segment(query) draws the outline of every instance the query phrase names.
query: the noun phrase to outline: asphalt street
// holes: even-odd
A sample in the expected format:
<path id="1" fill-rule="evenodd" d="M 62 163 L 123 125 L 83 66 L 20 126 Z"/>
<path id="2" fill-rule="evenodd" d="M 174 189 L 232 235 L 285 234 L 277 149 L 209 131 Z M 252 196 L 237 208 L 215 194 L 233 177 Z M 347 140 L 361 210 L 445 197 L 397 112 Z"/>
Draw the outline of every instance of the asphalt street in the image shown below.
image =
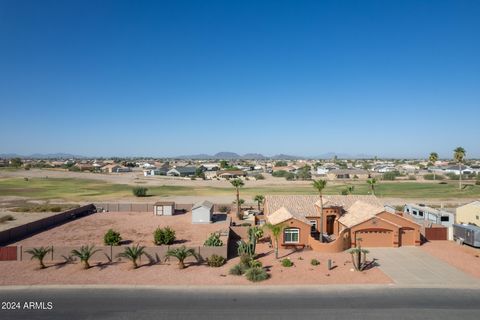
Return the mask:
<path id="1" fill-rule="evenodd" d="M 0 288 L 1 304 L 0 319 L 133 319 L 137 320 L 148 319 L 282 319 L 390 319 L 479 319 L 480 311 L 480 289 L 470 289 L 370 287 L 365 288 L 351 287 L 276 287 L 170 288 L 40 288 L 29 287 L 20 289 L 10 288 Z"/>

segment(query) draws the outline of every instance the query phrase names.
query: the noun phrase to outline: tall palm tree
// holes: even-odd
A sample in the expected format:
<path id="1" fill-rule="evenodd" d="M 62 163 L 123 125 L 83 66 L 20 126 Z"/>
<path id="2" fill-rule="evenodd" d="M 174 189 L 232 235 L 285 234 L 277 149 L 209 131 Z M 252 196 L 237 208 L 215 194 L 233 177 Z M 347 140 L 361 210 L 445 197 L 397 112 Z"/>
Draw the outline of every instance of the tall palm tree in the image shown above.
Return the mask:
<path id="1" fill-rule="evenodd" d="M 259 212 L 261 208 L 261 204 L 264 202 L 265 198 L 263 195 L 257 195 L 254 197 L 254 201 L 257 202 L 258 208 Z"/>
<path id="2" fill-rule="evenodd" d="M 268 228 L 271 234 L 274 239 L 274 246 L 275 258 L 278 259 L 278 251 L 279 237 L 282 232 L 284 227 L 283 224 L 278 224 L 274 225 L 270 223 L 268 223 L 264 225 L 266 226 L 264 227 Z"/>
<path id="3" fill-rule="evenodd" d="M 237 212 L 237 216 L 240 220 L 241 216 L 240 210 L 241 206 L 240 201 L 239 189 L 244 186 L 244 184 L 243 180 L 242 180 L 238 178 L 231 180 L 230 182 L 232 185 L 236 190 L 236 198 Z"/>
<path id="4" fill-rule="evenodd" d="M 320 242 L 323 242 L 323 191 L 326 186 L 327 182 L 326 180 L 314 180 L 313 183 L 313 187 L 319 192 L 320 200 L 320 221 L 319 226 L 320 238 Z"/>
<path id="5" fill-rule="evenodd" d="M 438 161 L 438 154 L 435 152 L 431 152 L 429 156 L 429 160 L 434 166 L 435 164 L 435 162 Z M 436 174 L 434 169 L 433 173 L 433 177 L 435 181 L 436 179 Z"/>
<path id="6" fill-rule="evenodd" d="M 462 164 L 466 155 L 466 152 L 464 148 L 462 147 L 456 147 L 458 148 L 454 149 L 454 159 L 459 165 L 460 176 L 459 177 L 459 188 L 461 191 L 462 187 Z"/>
<path id="7" fill-rule="evenodd" d="M 39 248 L 35 248 L 28 250 L 25 251 L 25 252 L 31 255 L 31 259 L 38 259 L 40 266 L 41 270 L 42 269 L 46 268 L 43 261 L 45 257 L 49 252 L 53 251 L 53 248 L 51 247 L 43 247 L 43 246 Z"/>
<path id="8" fill-rule="evenodd" d="M 138 268 L 137 259 L 138 261 L 141 257 L 141 256 L 146 254 L 145 251 L 145 246 L 139 246 L 139 244 L 135 245 L 137 246 L 127 247 L 125 248 L 124 252 L 118 254 L 117 256 L 119 257 L 123 257 L 131 261 L 132 261 L 134 269 Z"/>
<path id="9" fill-rule="evenodd" d="M 184 246 L 177 248 L 168 250 L 166 254 L 167 259 L 169 259 L 169 257 L 174 257 L 178 260 L 178 264 L 180 269 L 184 269 L 185 265 L 184 260 L 191 256 L 198 260 L 198 256 L 193 248 L 188 249 Z"/>
<path id="10" fill-rule="evenodd" d="M 372 179 L 368 179 L 367 182 L 369 185 L 373 195 L 375 195 L 375 186 L 377 182 L 378 181 L 374 178 L 370 178 Z"/>
<path id="11" fill-rule="evenodd" d="M 86 245 L 88 246 L 81 246 L 80 250 L 76 250 L 76 249 L 71 251 L 72 256 L 77 256 L 84 265 L 84 269 L 89 269 L 90 267 L 89 262 L 90 258 L 97 252 L 102 250 L 98 249 L 94 249 L 94 245 L 90 246 Z"/>

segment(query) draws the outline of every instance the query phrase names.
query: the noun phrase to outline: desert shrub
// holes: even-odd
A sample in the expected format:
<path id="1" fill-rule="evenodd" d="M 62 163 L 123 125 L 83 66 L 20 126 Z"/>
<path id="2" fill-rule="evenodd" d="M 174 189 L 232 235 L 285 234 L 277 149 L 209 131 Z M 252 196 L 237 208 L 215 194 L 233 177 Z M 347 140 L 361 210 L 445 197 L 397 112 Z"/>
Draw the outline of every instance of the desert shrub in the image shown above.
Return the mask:
<path id="1" fill-rule="evenodd" d="M 240 264 L 245 266 L 249 266 L 251 262 L 253 259 L 250 255 L 246 254 L 242 254 L 240 257 Z"/>
<path id="2" fill-rule="evenodd" d="M 61 212 L 62 210 L 63 209 L 59 206 L 54 206 L 50 208 L 51 212 Z"/>
<path id="3" fill-rule="evenodd" d="M 175 231 L 171 228 L 167 226 L 168 227 L 162 228 L 157 228 L 154 232 L 154 243 L 157 245 L 169 245 L 173 244 L 176 238 L 175 237 Z"/>
<path id="4" fill-rule="evenodd" d="M 447 179 L 454 180 L 459 180 L 459 177 L 461 176 L 454 174 L 456 173 L 450 172 L 445 175 L 449 178 Z M 462 177 L 463 179 L 463 176 Z"/>
<path id="5" fill-rule="evenodd" d="M 294 264 L 290 259 L 286 258 L 282 260 L 281 263 L 283 267 L 292 267 Z"/>
<path id="6" fill-rule="evenodd" d="M 416 180 L 416 177 L 413 175 L 409 175 L 408 178 L 408 180 Z"/>
<path id="7" fill-rule="evenodd" d="M 480 175 L 479 175 L 476 180 L 475 183 L 475 185 L 480 185 Z"/>
<path id="8" fill-rule="evenodd" d="M 24 170 L 28 170 L 27 171 L 31 169 L 32 165 L 31 167 L 31 164 L 27 164 L 24 166 Z"/>
<path id="9" fill-rule="evenodd" d="M 401 176 L 401 174 L 397 171 L 393 171 L 391 172 L 387 172 L 382 175 L 382 179 L 384 180 L 388 180 L 392 181 L 396 179 L 396 177 Z"/>
<path id="10" fill-rule="evenodd" d="M 249 263 L 249 267 L 251 268 L 262 267 L 262 263 L 258 260 L 252 259 Z"/>
<path id="11" fill-rule="evenodd" d="M 118 246 L 120 243 L 122 239 L 119 232 L 114 231 L 113 229 L 109 229 L 105 235 L 104 236 L 104 244 L 110 246 Z"/>
<path id="12" fill-rule="evenodd" d="M 249 226 L 247 227 L 251 226 L 251 223 L 245 222 L 238 225 L 241 226 Z"/>
<path id="13" fill-rule="evenodd" d="M 217 210 L 220 212 L 225 213 L 229 211 L 231 209 L 227 206 L 222 206 Z"/>
<path id="14" fill-rule="evenodd" d="M 426 180 L 434 180 L 434 174 L 426 174 L 422 177 Z M 435 175 L 435 180 L 443 180 L 446 178 L 442 175 L 438 174 Z"/>
<path id="15" fill-rule="evenodd" d="M 5 215 L 1 217 L 0 218 L 0 223 L 4 223 L 8 221 L 12 221 L 16 219 L 11 215 Z"/>
<path id="16" fill-rule="evenodd" d="M 238 265 L 234 265 L 229 271 L 230 274 L 233 275 L 242 275 L 246 272 L 245 267 L 240 264 L 236 264 Z"/>
<path id="17" fill-rule="evenodd" d="M 257 174 L 253 176 L 255 177 L 254 178 L 257 180 L 264 180 L 265 178 L 263 174 Z"/>
<path id="18" fill-rule="evenodd" d="M 289 173 L 286 174 L 285 177 L 286 180 L 289 181 L 295 180 L 295 174 L 289 172 Z"/>
<path id="19" fill-rule="evenodd" d="M 310 263 L 312 266 L 316 266 L 320 265 L 320 263 L 317 259 L 313 258 Z"/>
<path id="20" fill-rule="evenodd" d="M 132 190 L 133 195 L 135 195 L 137 197 L 145 197 L 147 194 L 148 188 L 144 187 L 134 187 Z"/>
<path id="21" fill-rule="evenodd" d="M 214 254 L 212 255 L 206 259 L 207 261 L 207 265 L 211 267 L 220 267 L 226 263 L 226 259 L 222 256 L 221 256 Z"/>
<path id="22" fill-rule="evenodd" d="M 204 246 L 213 246 L 217 247 L 219 246 L 223 246 L 223 242 L 220 238 L 220 234 L 218 232 L 210 234 L 209 238 L 204 242 Z"/>
<path id="23" fill-rule="evenodd" d="M 257 282 L 267 280 L 269 277 L 268 273 L 262 268 L 260 267 L 254 267 L 247 270 L 246 270 L 245 274 L 247 279 L 253 282 Z"/>

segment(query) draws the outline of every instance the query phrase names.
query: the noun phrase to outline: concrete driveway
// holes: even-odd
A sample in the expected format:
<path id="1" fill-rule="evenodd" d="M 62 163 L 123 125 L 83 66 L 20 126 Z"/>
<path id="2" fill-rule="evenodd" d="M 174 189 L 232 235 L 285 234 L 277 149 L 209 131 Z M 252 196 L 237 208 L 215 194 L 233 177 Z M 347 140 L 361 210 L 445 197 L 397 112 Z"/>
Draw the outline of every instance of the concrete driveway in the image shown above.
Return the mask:
<path id="1" fill-rule="evenodd" d="M 430 255 L 417 247 L 401 247 L 399 248 L 369 248 L 369 258 L 376 258 L 381 270 L 391 278 L 397 285 L 428 286 L 433 286 L 437 285 L 454 287 L 457 286 L 476 286 L 480 285 L 480 280 L 477 279 L 450 265 Z"/>

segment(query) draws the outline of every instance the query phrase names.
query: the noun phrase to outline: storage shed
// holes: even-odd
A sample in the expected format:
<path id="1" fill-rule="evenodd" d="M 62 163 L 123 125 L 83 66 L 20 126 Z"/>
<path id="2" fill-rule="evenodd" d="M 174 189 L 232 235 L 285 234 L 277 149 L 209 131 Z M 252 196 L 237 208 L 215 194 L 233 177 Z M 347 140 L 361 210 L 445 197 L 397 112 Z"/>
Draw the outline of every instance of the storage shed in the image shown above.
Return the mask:
<path id="1" fill-rule="evenodd" d="M 167 216 L 171 216 L 174 214 L 175 210 L 175 202 L 156 202 L 153 207 L 154 213 L 154 215 L 159 216 L 163 216 L 161 215 Z"/>
<path id="2" fill-rule="evenodd" d="M 212 203 L 208 201 L 201 201 L 203 202 L 196 203 L 192 208 L 192 222 L 193 224 L 198 223 L 210 223 L 212 222 L 213 212 L 213 207 L 214 207 L 213 203 Z"/>

